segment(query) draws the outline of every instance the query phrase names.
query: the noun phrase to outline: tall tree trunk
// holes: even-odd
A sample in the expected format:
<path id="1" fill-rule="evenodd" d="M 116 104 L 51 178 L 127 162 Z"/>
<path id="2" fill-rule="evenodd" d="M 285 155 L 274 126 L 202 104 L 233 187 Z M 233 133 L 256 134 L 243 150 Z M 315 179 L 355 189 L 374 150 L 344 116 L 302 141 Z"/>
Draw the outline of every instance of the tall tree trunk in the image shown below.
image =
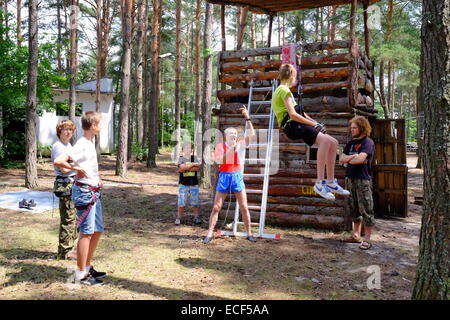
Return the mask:
<path id="1" fill-rule="evenodd" d="M 200 30 L 201 22 L 201 0 L 197 0 L 196 12 L 195 29 L 196 27 L 195 34 L 195 88 L 195 116 L 196 130 L 199 132 L 203 132 L 201 125 L 201 117 L 200 119 L 202 104 L 202 100 L 201 75 L 200 70 L 201 66 L 200 53 L 200 38 L 201 28 Z M 194 142 L 196 147 L 202 149 L 202 141 L 197 141 L 198 134 L 195 134 L 194 137 L 195 141 Z M 195 151 L 198 153 L 198 150 Z"/>
<path id="2" fill-rule="evenodd" d="M 0 15 L 0 26 L 4 26 L 4 24 L 3 15 Z M 4 11 L 3 10 L 3 0 L 0 0 L 0 10 Z M 4 35 L 2 34 L 0 34 L 0 39 L 4 39 Z"/>
<path id="3" fill-rule="evenodd" d="M 4 37 L 5 35 L 5 39 L 9 39 L 9 33 L 8 29 L 9 25 L 9 19 L 7 15 L 8 15 L 8 0 L 3 0 L 3 8 L 5 20 L 4 21 L 4 25 L 6 29 L 5 32 Z"/>
<path id="4" fill-rule="evenodd" d="M 180 88 L 181 82 L 181 0 L 176 0 L 176 55 L 175 78 L 175 128 L 176 136 L 175 138 L 177 142 L 176 146 L 178 147 L 180 140 L 181 118 L 181 86 Z M 174 152 L 178 156 L 179 152 L 179 148 Z"/>
<path id="5" fill-rule="evenodd" d="M 156 125 L 155 120 L 157 118 L 159 97 L 158 96 L 158 84 L 159 62 L 158 53 L 160 28 L 159 23 L 160 0 L 153 0 L 153 14 L 152 37 L 152 74 L 151 78 L 150 111 L 149 117 L 148 130 L 149 137 L 148 138 L 149 143 L 148 148 L 147 167 L 152 168 L 156 168 L 156 153 L 157 147 L 154 146 L 158 144 L 158 140 L 157 131 L 153 130 Z"/>
<path id="6" fill-rule="evenodd" d="M 163 122 L 163 106 L 159 107 L 159 102 L 157 105 L 157 111 L 155 114 L 154 124 L 155 136 L 158 142 L 160 136 L 161 138 L 163 134 L 162 129 L 162 125 L 159 124 L 161 119 Z M 164 2 L 160 0 L 160 4 L 158 12 L 159 26 L 159 30 L 164 30 L 164 23 L 162 11 L 162 6 Z M 156 93 L 159 98 L 162 89 L 162 72 L 158 72 L 157 77 L 158 75 L 157 84 L 157 91 Z M 162 37 L 162 32 L 159 32 L 158 39 L 157 56 L 159 57 L 161 55 Z M 157 143 L 152 146 L 155 148 L 154 153 L 159 155 L 159 143 Z"/>
<path id="7" fill-rule="evenodd" d="M 335 40 L 336 32 L 336 23 L 335 19 L 337 6 L 331 6 L 331 10 L 329 28 L 330 26 L 329 33 L 329 41 L 333 42 Z M 333 53 L 331 52 L 333 51 L 329 50 L 329 54 Z"/>
<path id="8" fill-rule="evenodd" d="M 395 64 L 396 63 L 392 62 L 392 77 L 391 94 L 391 102 L 392 118 L 395 118 L 395 81 L 396 77 L 395 70 Z"/>
<path id="9" fill-rule="evenodd" d="M 115 174 L 125 178 L 127 172 L 128 140 L 128 130 L 130 98 L 130 87 L 131 65 L 131 51 L 132 31 L 131 16 L 133 8 L 132 4 L 132 0 L 121 0 L 122 27 L 123 41 L 121 86 L 121 98 L 119 122 L 120 123 L 119 136 L 118 149 Z"/>
<path id="10" fill-rule="evenodd" d="M 202 123 L 203 133 L 204 133 L 211 128 L 211 105 L 212 83 L 212 57 L 213 56 L 209 55 L 204 58 L 204 65 L 203 69 L 205 70 L 203 84 L 203 93 L 202 116 Z M 205 23 L 204 28 L 204 50 L 212 48 L 212 29 L 213 9 L 213 5 L 209 3 L 206 3 Z M 210 190 L 212 182 L 211 179 L 211 166 L 204 161 L 202 165 L 202 174 L 204 181 L 204 187 Z M 202 150 L 204 155 L 206 143 Z"/>
<path id="11" fill-rule="evenodd" d="M 278 32 L 278 46 L 281 46 L 281 22 L 280 15 L 277 15 Z"/>
<path id="12" fill-rule="evenodd" d="M 270 47 L 271 45 L 272 32 L 273 22 L 273 15 L 270 15 L 269 18 L 269 24 L 268 35 L 267 46 Z"/>
<path id="13" fill-rule="evenodd" d="M 388 119 L 389 117 L 389 109 L 386 103 L 386 100 L 384 88 L 384 60 L 382 59 L 380 60 L 379 71 L 379 85 L 380 99 L 380 103 L 384 111 L 385 118 Z"/>
<path id="14" fill-rule="evenodd" d="M 69 28 L 67 16 L 68 16 L 67 9 L 67 7 L 64 1 L 62 1 L 62 5 L 64 10 L 64 19 L 65 35 L 70 34 L 70 28 Z M 70 42 L 69 44 L 66 48 L 66 53 L 67 51 L 65 62 L 66 67 L 65 67 L 68 73 L 69 76 L 70 74 Z"/>
<path id="15" fill-rule="evenodd" d="M 316 42 L 318 42 L 320 38 L 320 33 L 319 35 L 320 29 L 320 8 L 316 8 L 315 21 L 315 38 L 314 38 Z"/>
<path id="16" fill-rule="evenodd" d="M 411 101 L 411 89 L 408 89 L 408 102 L 407 119 L 407 133 L 406 137 L 408 142 L 410 138 L 410 132 L 411 116 L 411 112 L 413 107 Z"/>
<path id="17" fill-rule="evenodd" d="M 247 25 L 248 9 L 249 8 L 245 7 L 240 9 L 239 21 L 238 30 L 237 50 L 238 50 L 242 49 L 244 41 L 245 29 Z"/>
<path id="18" fill-rule="evenodd" d="M 62 5 L 61 0 L 57 0 L 57 22 L 58 34 L 57 38 L 58 44 L 57 51 L 58 71 L 61 75 L 63 72 L 62 61 L 61 50 L 63 45 L 62 36 L 62 28 L 61 11 L 61 7 Z M 18 15 L 20 11 L 18 8 Z M 18 0 L 18 4 L 20 1 L 22 0 Z"/>
<path id="19" fill-rule="evenodd" d="M 320 41 L 323 42 L 324 42 L 324 30 L 323 17 L 323 13 L 324 7 L 321 7 L 319 8 L 320 12 Z"/>
<path id="20" fill-rule="evenodd" d="M 255 20 L 255 16 L 252 12 L 251 14 L 251 32 L 252 48 L 256 48 L 256 33 Z"/>
<path id="21" fill-rule="evenodd" d="M 78 0 L 71 0 L 71 6 L 69 26 L 70 30 L 70 78 L 69 101 L 69 119 L 75 123 L 76 123 L 76 86 L 77 64 L 77 48 L 78 50 L 77 35 L 78 21 L 77 16 Z M 72 145 L 74 142 L 76 137 L 72 137 Z"/>
<path id="22" fill-rule="evenodd" d="M 38 0 L 29 0 L 28 6 L 29 8 L 29 25 L 28 29 L 29 33 L 29 56 L 28 60 L 27 93 L 27 104 L 26 127 L 26 141 L 25 164 L 25 186 L 30 189 L 34 189 L 38 187 L 37 165 L 37 153 L 36 125 L 37 117 L 36 113 L 37 97 L 37 84 L 38 62 L 38 8 L 37 10 Z"/>
<path id="23" fill-rule="evenodd" d="M 148 0 L 145 0 L 145 10 L 144 15 L 145 19 L 144 26 L 144 32 L 143 39 L 144 45 L 143 52 L 144 50 L 143 57 L 143 73 L 144 77 L 143 79 L 144 83 L 143 92 L 143 133 L 142 146 L 148 146 L 148 119 L 149 111 L 148 113 L 149 99 L 149 68 L 148 61 L 149 57 L 148 50 L 148 9 L 149 3 L 148 5 Z"/>
<path id="24" fill-rule="evenodd" d="M 388 84 L 387 101 L 387 105 L 389 110 L 392 111 L 392 103 L 391 105 L 392 99 L 392 63 L 389 59 L 388 64 Z"/>
<path id="25" fill-rule="evenodd" d="M 441 300 L 447 300 L 449 291 L 449 275 L 450 261 L 449 257 L 450 243 L 450 138 L 450 80 L 448 76 L 450 72 L 450 0 L 423 0 L 421 33 L 422 47 L 421 83 L 426 85 L 422 86 L 422 101 L 425 118 L 425 132 L 423 162 L 424 166 L 424 202 L 420 238 L 420 245 L 415 286 L 412 295 L 412 299 Z"/>
<path id="26" fill-rule="evenodd" d="M 115 15 L 117 8 L 117 4 L 118 3 L 114 2 L 114 6 L 111 12 L 111 0 L 104 0 L 102 20 L 103 27 L 102 28 L 102 49 L 100 74 L 102 78 L 107 76 L 107 71 L 108 59 L 109 51 L 109 42 L 112 20 Z"/>
<path id="27" fill-rule="evenodd" d="M 17 0 L 17 45 L 20 46 L 21 46 L 22 31 L 21 24 L 21 14 L 22 4 L 22 0 Z M 58 12 L 59 10 L 59 3 L 58 5 Z"/>
<path id="28" fill-rule="evenodd" d="M 190 73 L 191 72 L 190 68 L 190 28 L 191 24 L 190 22 L 186 24 L 186 29 L 185 46 L 186 50 L 185 67 L 185 73 L 186 71 Z"/>
<path id="29" fill-rule="evenodd" d="M 101 68 L 102 46 L 102 33 L 103 35 L 102 28 L 103 30 L 102 14 L 103 0 L 97 0 L 97 54 L 96 77 L 96 96 L 95 100 L 96 112 L 100 112 L 101 94 L 100 89 L 101 91 L 100 83 L 101 85 Z M 98 162 L 100 159 L 100 133 L 95 138 L 95 144 L 97 155 Z"/>
<path id="30" fill-rule="evenodd" d="M 331 18 L 330 20 L 331 16 L 331 6 L 327 6 L 327 40 L 329 43 L 331 36 Z"/>
<path id="31" fill-rule="evenodd" d="M 136 122 L 136 113 L 135 96 L 132 95 L 130 98 L 130 103 L 128 119 L 128 130 L 127 151 L 127 160 L 128 162 L 132 160 L 132 148 L 134 136 L 134 130 Z M 131 87 L 130 90 L 131 92 Z"/>
<path id="32" fill-rule="evenodd" d="M 401 97 L 399 107 L 399 114 L 398 118 L 401 119 L 403 118 L 403 114 L 404 100 L 404 91 L 405 90 L 401 89 Z"/>
<path id="33" fill-rule="evenodd" d="M 136 70 L 137 102 L 136 108 L 137 134 L 137 140 L 138 144 L 142 145 L 143 141 L 143 135 L 144 131 L 143 128 L 144 124 L 143 103 L 144 88 L 143 81 L 143 58 L 145 30 L 145 26 L 144 19 L 145 21 L 144 10 L 144 0 L 138 0 L 137 7 L 138 5 L 138 29 L 137 34 L 138 44 L 137 42 Z"/>
<path id="34" fill-rule="evenodd" d="M 416 168 L 420 169 L 422 168 L 423 154 L 423 135 L 424 123 L 422 102 L 423 100 L 421 96 L 422 90 L 421 91 L 422 86 L 420 85 L 416 89 L 416 113 L 415 113 L 417 118 L 416 119 L 417 123 L 416 128 L 416 137 L 418 148 L 418 158 L 416 166 Z"/>

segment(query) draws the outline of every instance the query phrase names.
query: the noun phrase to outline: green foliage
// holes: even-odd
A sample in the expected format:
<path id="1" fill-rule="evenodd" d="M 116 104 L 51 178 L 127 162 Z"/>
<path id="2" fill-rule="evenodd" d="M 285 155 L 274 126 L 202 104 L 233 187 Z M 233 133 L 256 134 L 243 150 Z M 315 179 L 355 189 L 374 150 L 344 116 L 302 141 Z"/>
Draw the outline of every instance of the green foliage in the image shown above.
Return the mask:
<path id="1" fill-rule="evenodd" d="M 37 151 L 37 153 L 39 157 L 41 160 L 45 157 L 47 157 L 47 158 L 51 156 L 51 152 L 52 146 L 50 145 L 44 145 L 38 142 Z"/>
<path id="2" fill-rule="evenodd" d="M 19 46 L 10 39 L 0 38 L 0 104 L 3 115 L 2 122 L 4 130 L 3 145 L 1 156 L 5 159 L 23 159 L 25 148 L 25 131 L 27 84 L 28 56 L 28 48 L 24 46 Z M 52 43 L 42 43 L 39 47 L 39 57 L 37 81 L 37 96 L 38 102 L 37 109 L 37 113 L 40 114 L 45 110 L 55 110 L 55 104 L 52 98 L 53 96 L 52 87 L 57 86 L 63 87 L 68 85 L 66 77 L 59 75 L 56 71 L 53 63 L 56 59 L 56 45 Z M 0 25 L 0 34 L 4 34 L 6 31 L 13 32 L 14 26 L 7 30 L 5 27 Z"/>
<path id="3" fill-rule="evenodd" d="M 137 161 L 147 161 L 148 149 L 147 147 L 143 147 L 141 144 L 137 143 L 133 143 L 132 148 L 132 154 L 135 155 Z"/>

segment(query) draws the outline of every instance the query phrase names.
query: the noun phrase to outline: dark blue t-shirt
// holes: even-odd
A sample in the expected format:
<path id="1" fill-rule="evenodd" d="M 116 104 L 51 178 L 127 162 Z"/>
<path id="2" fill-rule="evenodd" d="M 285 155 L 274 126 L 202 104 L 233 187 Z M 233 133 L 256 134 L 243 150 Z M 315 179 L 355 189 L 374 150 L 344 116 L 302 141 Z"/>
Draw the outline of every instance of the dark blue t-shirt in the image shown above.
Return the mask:
<path id="1" fill-rule="evenodd" d="M 373 140 L 368 137 L 365 137 L 361 139 L 354 139 L 347 143 L 344 149 L 343 153 L 346 155 L 365 153 L 368 155 L 366 163 L 354 165 L 349 163 L 347 165 L 346 173 L 346 177 L 356 179 L 361 179 L 370 180 L 372 173 L 372 164 L 375 147 Z"/>

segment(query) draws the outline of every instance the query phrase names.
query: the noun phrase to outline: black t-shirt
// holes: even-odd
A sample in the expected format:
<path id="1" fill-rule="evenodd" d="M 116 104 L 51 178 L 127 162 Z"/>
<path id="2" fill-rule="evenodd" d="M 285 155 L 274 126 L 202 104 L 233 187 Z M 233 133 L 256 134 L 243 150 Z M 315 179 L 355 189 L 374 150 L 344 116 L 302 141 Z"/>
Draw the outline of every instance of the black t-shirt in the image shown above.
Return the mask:
<path id="1" fill-rule="evenodd" d="M 179 175 L 179 184 L 180 184 L 188 186 L 198 185 L 198 182 L 197 171 L 186 171 L 184 172 L 180 172 Z M 197 158 L 192 155 L 191 154 L 191 159 L 186 158 L 182 156 L 181 155 L 178 162 L 178 166 L 179 168 L 181 164 L 188 164 L 191 162 L 198 162 Z"/>
<path id="2" fill-rule="evenodd" d="M 346 155 L 365 153 L 368 155 L 366 163 L 354 165 L 349 163 L 347 165 L 346 173 L 346 177 L 350 178 L 370 180 L 372 173 L 372 164 L 375 147 L 373 140 L 368 137 L 365 137 L 361 139 L 354 139 L 347 143 L 344 149 L 343 153 Z"/>

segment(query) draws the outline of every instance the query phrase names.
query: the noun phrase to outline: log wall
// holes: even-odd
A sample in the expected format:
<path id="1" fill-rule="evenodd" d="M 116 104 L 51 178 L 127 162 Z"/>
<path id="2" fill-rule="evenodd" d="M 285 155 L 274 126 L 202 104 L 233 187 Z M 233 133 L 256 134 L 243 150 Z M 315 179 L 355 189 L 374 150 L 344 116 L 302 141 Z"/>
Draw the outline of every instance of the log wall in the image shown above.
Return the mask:
<path id="1" fill-rule="evenodd" d="M 301 59 L 302 101 L 306 112 L 313 118 L 325 124 L 328 132 L 340 142 L 340 153 L 350 138 L 348 131 L 348 121 L 357 114 L 376 118 L 373 102 L 374 83 L 373 62 L 352 45 L 350 40 L 339 41 L 311 43 L 303 46 Z M 267 222 L 282 226 L 309 226 L 332 230 L 351 230 L 351 219 L 347 201 L 344 197 L 337 196 L 336 201 L 328 201 L 318 196 L 312 189 L 316 176 L 315 145 L 311 148 L 301 140 L 291 141 L 283 132 L 279 131 L 279 143 L 274 148 L 273 159 L 279 159 L 276 173 L 270 176 L 269 192 L 266 217 Z M 219 53 L 219 81 L 226 88 L 218 91 L 217 95 L 221 103 L 221 109 L 215 110 L 218 128 L 222 131 L 228 127 L 245 127 L 245 122 L 238 110 L 243 104 L 247 106 L 250 80 L 254 81 L 256 87 L 270 87 L 270 80 L 277 78 L 280 65 L 281 46 L 234 51 L 227 51 Z M 245 177 L 246 187 L 250 189 L 262 189 L 262 178 Z M 260 173 L 264 163 L 251 162 L 245 164 L 245 173 Z M 251 114 L 268 114 L 271 105 L 263 104 L 259 106 L 252 105 Z M 254 129 L 268 129 L 268 118 L 253 118 Z M 345 169 L 336 162 L 336 177 L 341 185 L 345 184 Z M 253 92 L 253 100 L 271 100 L 270 91 Z M 260 203 L 261 195 L 248 194 L 249 205 Z M 263 150 L 248 150 L 252 158 L 263 158 L 265 154 Z M 253 221 L 259 221 L 259 213 L 251 211 Z M 228 218 L 233 219 L 234 202 L 231 207 L 233 212 L 228 213 Z M 297 91 L 293 90 L 294 97 L 297 98 Z"/>

